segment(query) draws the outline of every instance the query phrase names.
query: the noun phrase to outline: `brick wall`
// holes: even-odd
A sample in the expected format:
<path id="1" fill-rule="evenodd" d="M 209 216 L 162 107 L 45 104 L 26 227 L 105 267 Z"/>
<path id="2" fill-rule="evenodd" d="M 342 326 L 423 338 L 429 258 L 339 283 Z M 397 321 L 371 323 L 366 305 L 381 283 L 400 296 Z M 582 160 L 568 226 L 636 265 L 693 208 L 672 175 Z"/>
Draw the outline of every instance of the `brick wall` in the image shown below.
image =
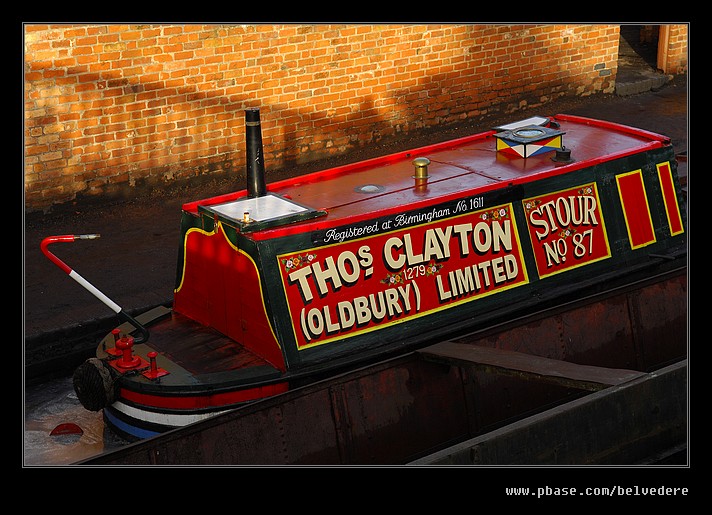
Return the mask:
<path id="1" fill-rule="evenodd" d="M 106 199 L 178 183 L 197 177 L 244 173 L 244 108 L 261 107 L 266 166 L 269 171 L 334 155 L 398 135 L 485 116 L 537 108 L 558 97 L 614 92 L 619 32 L 618 25 L 25 25 L 25 29 L 25 203 L 27 211 L 50 211 L 52 206 L 77 200 Z"/>
<path id="2" fill-rule="evenodd" d="M 666 72 L 672 74 L 681 74 L 687 72 L 688 60 L 687 56 L 688 52 L 688 25 L 673 25 L 669 27 L 669 35 L 666 52 L 667 53 Z"/>

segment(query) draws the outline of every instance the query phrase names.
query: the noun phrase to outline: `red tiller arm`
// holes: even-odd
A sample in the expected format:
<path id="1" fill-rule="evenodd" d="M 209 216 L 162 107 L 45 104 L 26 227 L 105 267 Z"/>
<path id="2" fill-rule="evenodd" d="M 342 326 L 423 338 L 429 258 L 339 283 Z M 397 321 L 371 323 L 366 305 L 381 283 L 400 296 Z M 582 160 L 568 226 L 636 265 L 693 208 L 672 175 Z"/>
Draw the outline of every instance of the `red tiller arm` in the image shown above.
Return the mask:
<path id="1" fill-rule="evenodd" d="M 48 246 L 55 243 L 69 242 L 73 242 L 77 240 L 88 240 L 100 238 L 100 234 L 88 234 L 84 235 L 70 235 L 50 236 L 43 239 L 40 246 L 42 251 L 47 258 L 116 313 L 123 319 L 127 321 L 141 332 L 141 336 L 134 339 L 135 343 L 142 343 L 148 340 L 149 335 L 148 330 L 126 313 L 122 309 L 119 305 L 114 302 L 55 255 L 49 251 Z"/>
<path id="2" fill-rule="evenodd" d="M 50 244 L 62 242 L 73 242 L 78 239 L 95 239 L 101 236 L 98 234 L 89 234 L 85 235 L 70 235 L 50 236 L 43 239 L 41 243 L 41 249 L 45 256 L 67 274 L 71 274 L 72 269 L 55 255 L 49 251 L 48 247 Z"/>

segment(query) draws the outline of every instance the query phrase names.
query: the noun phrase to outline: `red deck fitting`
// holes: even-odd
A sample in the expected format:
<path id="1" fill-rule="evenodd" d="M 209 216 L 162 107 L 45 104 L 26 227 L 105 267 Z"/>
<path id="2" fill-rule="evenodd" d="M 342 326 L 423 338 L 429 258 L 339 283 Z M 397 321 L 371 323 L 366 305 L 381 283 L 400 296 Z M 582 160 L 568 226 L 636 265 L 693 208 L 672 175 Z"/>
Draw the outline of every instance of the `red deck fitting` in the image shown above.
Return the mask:
<path id="1" fill-rule="evenodd" d="M 151 350 L 148 355 L 150 362 L 150 369 L 143 372 L 142 373 L 143 376 L 149 379 L 156 379 L 165 375 L 168 375 L 168 372 L 164 369 L 158 368 L 156 362 L 157 352 Z"/>

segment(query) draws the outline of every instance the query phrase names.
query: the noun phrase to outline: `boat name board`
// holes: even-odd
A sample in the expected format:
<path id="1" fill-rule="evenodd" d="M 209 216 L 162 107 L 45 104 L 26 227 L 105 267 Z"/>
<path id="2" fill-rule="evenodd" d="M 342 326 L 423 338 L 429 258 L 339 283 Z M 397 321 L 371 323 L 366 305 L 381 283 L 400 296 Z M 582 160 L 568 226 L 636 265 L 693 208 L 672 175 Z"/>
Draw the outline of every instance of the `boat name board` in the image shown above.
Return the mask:
<path id="1" fill-rule="evenodd" d="M 471 209 L 481 203 L 480 197 L 458 201 L 450 206 L 409 215 L 398 215 L 375 225 L 360 226 L 356 232 L 366 236 L 345 240 L 353 232 L 346 229 L 327 237 L 338 242 L 277 257 L 297 346 L 300 350 L 331 342 L 342 341 L 354 335 L 400 323 L 528 283 L 528 277 L 511 202 L 487 209 Z M 409 225 L 420 220 L 425 223 Z M 399 225 L 409 226 L 398 230 Z"/>
<path id="2" fill-rule="evenodd" d="M 526 216 L 529 236 L 532 246 L 539 277 L 542 278 L 611 257 L 611 253 L 600 204 L 598 190 L 595 183 L 591 183 L 522 200 Z"/>

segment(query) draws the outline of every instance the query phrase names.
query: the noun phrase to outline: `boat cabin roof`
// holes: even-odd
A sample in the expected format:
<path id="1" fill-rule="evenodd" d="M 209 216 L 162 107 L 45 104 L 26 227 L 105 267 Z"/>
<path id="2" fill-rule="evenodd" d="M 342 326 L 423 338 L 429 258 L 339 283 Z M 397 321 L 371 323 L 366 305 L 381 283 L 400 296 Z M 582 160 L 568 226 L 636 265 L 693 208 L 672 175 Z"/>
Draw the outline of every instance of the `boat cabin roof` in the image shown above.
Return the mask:
<path id="1" fill-rule="evenodd" d="M 277 219 L 277 223 L 262 225 L 253 235 L 257 240 L 284 234 L 322 229 L 372 218 L 374 214 L 385 215 L 470 195 L 564 173 L 661 146 L 670 142 L 668 138 L 646 131 L 608 122 L 565 115 L 542 119 L 549 132 L 546 136 L 560 136 L 559 144 L 570 153 L 570 161 L 556 159 L 557 151 L 547 149 L 524 158 L 508 147 L 521 143 L 516 137 L 516 125 L 496 128 L 483 133 L 334 168 L 269 184 L 265 198 L 249 199 L 245 190 L 183 205 L 183 210 L 194 213 L 207 209 L 229 223 L 233 221 L 243 229 L 249 228 L 249 220 L 243 224 L 242 216 L 264 217 Z M 428 158 L 427 180 L 416 181 L 413 161 L 417 158 Z M 534 141 L 525 152 L 536 152 L 538 141 Z M 503 150 L 498 150 L 498 143 L 504 139 Z"/>

